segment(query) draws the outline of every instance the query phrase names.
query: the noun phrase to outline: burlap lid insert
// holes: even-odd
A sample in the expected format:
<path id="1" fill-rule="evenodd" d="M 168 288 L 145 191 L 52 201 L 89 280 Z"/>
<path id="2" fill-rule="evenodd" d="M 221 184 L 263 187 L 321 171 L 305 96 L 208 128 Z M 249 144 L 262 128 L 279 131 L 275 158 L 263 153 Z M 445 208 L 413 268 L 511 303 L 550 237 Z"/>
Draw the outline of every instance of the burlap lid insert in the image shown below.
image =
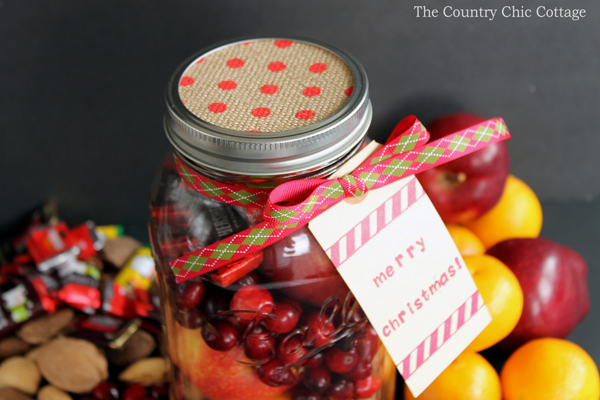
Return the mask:
<path id="1" fill-rule="evenodd" d="M 331 52 L 305 43 L 286 40 L 262 40 L 227 46 L 207 55 L 188 67 L 180 79 L 179 94 L 183 102 L 190 111 L 201 119 L 221 127 L 243 131 L 278 132 L 310 125 L 327 117 L 342 107 L 352 92 L 354 77 L 345 62 Z"/>

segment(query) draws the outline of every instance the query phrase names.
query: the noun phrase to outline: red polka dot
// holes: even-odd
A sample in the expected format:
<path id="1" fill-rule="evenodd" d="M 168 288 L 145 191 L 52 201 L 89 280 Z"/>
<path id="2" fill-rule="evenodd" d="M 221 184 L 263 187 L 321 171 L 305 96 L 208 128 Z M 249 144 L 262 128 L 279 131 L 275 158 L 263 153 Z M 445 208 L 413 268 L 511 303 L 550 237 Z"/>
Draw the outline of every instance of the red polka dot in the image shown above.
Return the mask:
<path id="1" fill-rule="evenodd" d="M 310 110 L 302 110 L 298 112 L 295 115 L 296 118 L 302 120 L 308 120 L 312 119 L 315 115 L 314 111 Z"/>
<path id="2" fill-rule="evenodd" d="M 268 65 L 268 69 L 273 72 L 278 72 L 283 70 L 286 68 L 286 64 L 280 61 L 274 61 L 276 62 L 272 62 Z"/>
<path id="3" fill-rule="evenodd" d="M 260 88 L 260 92 L 264 94 L 270 95 L 274 94 L 278 92 L 279 88 L 277 85 L 267 84 L 268 85 L 264 85 Z"/>
<path id="4" fill-rule="evenodd" d="M 325 71 L 328 67 L 327 64 L 321 63 L 315 63 L 309 67 L 309 71 L 313 73 L 321 73 Z"/>
<path id="5" fill-rule="evenodd" d="M 260 133 L 263 131 L 255 130 L 249 130 L 246 132 L 253 132 Z"/>
<path id="6" fill-rule="evenodd" d="M 206 58 L 202 58 L 200 59 L 195 63 L 198 64 L 202 63 L 205 59 Z"/>
<path id="7" fill-rule="evenodd" d="M 353 89 L 354 87 L 353 86 L 349 87 L 348 89 L 346 89 L 344 93 L 348 96 L 351 96 L 352 92 L 353 94 Z"/>
<path id="8" fill-rule="evenodd" d="M 185 106 L 186 102 L 185 99 L 184 101 L 183 99 L 182 102 Z"/>
<path id="9" fill-rule="evenodd" d="M 221 113 L 227 110 L 227 108 L 228 108 L 226 104 L 217 102 L 218 103 L 213 103 L 208 106 L 208 110 L 214 113 Z"/>
<path id="10" fill-rule="evenodd" d="M 320 93 L 321 95 L 321 89 L 318 87 L 306 87 L 302 92 L 303 95 L 307 97 L 311 97 L 318 96 Z"/>
<path id="11" fill-rule="evenodd" d="M 263 107 L 258 107 L 251 111 L 252 115 L 258 118 L 262 118 L 271 115 L 271 111 L 269 108 Z"/>
<path id="12" fill-rule="evenodd" d="M 186 76 L 185 76 L 181 78 L 180 82 L 180 86 L 187 86 L 192 85 L 195 81 L 192 77 Z"/>
<path id="13" fill-rule="evenodd" d="M 234 58 L 227 61 L 227 66 L 231 68 L 240 68 L 244 66 L 245 62 L 244 60 L 238 58 Z"/>
<path id="14" fill-rule="evenodd" d="M 274 45 L 280 48 L 286 48 L 291 46 L 292 45 L 292 41 L 290 40 L 275 40 Z"/>
<path id="15" fill-rule="evenodd" d="M 218 82 L 218 87 L 223 90 L 232 90 L 236 88 L 237 87 L 237 83 L 234 81 L 230 80 L 226 80 L 219 83 Z"/>

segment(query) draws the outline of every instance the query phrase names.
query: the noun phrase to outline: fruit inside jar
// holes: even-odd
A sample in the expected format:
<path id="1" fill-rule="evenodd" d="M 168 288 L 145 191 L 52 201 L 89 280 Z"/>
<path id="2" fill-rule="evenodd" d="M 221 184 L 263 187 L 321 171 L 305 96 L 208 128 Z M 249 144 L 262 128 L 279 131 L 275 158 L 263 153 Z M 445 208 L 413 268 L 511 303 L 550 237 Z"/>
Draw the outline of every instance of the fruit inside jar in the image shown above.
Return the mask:
<path id="1" fill-rule="evenodd" d="M 178 284 L 168 264 L 171 260 L 219 239 L 214 214 L 209 209 L 214 201 L 190 192 L 171 168 L 168 157 L 153 192 L 150 229 L 153 252 L 157 262 L 157 274 L 161 295 L 163 317 L 171 362 L 172 399 L 207 400 L 392 399 L 394 395 L 395 367 L 380 342 L 375 332 L 334 267 L 307 228 L 303 228 L 264 250 L 250 271 L 244 271 L 231 283 L 218 279 L 218 270 Z M 243 211 L 231 206 L 218 204 L 227 210 L 234 231 L 242 230 L 251 224 Z M 190 196 L 196 197 L 191 205 L 183 206 L 190 201 Z"/>

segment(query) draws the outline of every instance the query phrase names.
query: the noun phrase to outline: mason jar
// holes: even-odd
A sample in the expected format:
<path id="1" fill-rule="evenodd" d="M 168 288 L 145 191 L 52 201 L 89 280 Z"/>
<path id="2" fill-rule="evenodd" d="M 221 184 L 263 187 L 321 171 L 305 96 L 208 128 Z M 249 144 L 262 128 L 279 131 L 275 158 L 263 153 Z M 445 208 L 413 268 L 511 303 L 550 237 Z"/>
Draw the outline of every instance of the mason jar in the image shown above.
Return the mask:
<path id="1" fill-rule="evenodd" d="M 329 258 L 306 227 L 255 253 L 220 268 L 178 283 L 169 263 L 175 259 L 223 239 L 261 222 L 263 207 L 248 199 L 248 188 L 272 188 L 286 181 L 328 177 L 364 146 L 372 113 L 365 70 L 352 56 L 327 44 L 296 38 L 253 38 L 219 45 L 191 56 L 175 71 L 166 89 L 167 112 L 163 127 L 172 146 L 161 164 L 151 193 L 149 231 L 156 264 L 164 326 L 171 364 L 171 398 L 180 400 L 357 399 L 394 399 L 396 369 L 373 329 Z M 221 185 L 233 189 L 230 202 L 213 197 Z M 206 180 L 207 191 L 197 191 L 193 183 Z"/>

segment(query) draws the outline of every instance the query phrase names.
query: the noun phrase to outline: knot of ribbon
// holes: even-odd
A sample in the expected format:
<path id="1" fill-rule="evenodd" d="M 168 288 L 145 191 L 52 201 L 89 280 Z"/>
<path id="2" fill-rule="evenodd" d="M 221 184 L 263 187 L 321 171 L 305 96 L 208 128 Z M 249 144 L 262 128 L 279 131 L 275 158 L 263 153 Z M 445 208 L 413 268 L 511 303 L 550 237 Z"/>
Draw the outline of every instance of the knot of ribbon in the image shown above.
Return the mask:
<path id="1" fill-rule="evenodd" d="M 500 141 L 511 138 L 502 118 L 491 119 L 428 143 L 430 134 L 416 117 L 410 116 L 401 121 L 395 128 L 386 144 L 351 173 L 336 179 L 313 179 L 288 181 L 272 189 L 257 188 L 249 186 L 243 187 L 212 180 L 190 169 L 181 160 L 176 159 L 177 169 L 184 181 L 195 190 L 208 197 L 224 203 L 247 207 L 264 207 L 264 221 L 220 241 L 173 260 L 169 263 L 179 283 L 221 267 L 262 249 L 292 233 L 335 204 L 346 198 L 360 196 L 369 191 L 453 160 Z"/>

